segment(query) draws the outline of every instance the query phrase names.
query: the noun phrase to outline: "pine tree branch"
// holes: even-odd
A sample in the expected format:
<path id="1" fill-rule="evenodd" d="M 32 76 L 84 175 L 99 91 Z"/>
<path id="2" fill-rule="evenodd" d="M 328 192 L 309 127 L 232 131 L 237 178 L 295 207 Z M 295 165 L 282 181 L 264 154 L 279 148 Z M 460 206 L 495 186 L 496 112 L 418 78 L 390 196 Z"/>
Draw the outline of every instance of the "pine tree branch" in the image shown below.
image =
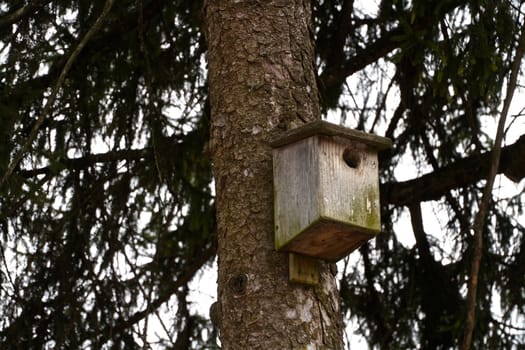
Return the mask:
<path id="1" fill-rule="evenodd" d="M 525 327 L 519 327 L 499 320 L 491 316 L 490 318 L 492 322 L 502 327 L 507 328 L 520 332 L 525 332 Z"/>
<path id="2" fill-rule="evenodd" d="M 447 166 L 415 179 L 401 182 L 391 182 L 381 184 L 381 198 L 383 202 L 396 205 L 409 205 L 423 201 L 435 200 L 440 198 L 454 189 L 461 188 L 477 182 L 487 177 L 491 153 L 486 153 L 472 156 L 461 159 Z M 92 154 L 77 158 L 64 158 L 59 160 L 57 168 L 63 170 L 82 169 L 96 164 L 123 161 L 152 160 L 152 148 L 143 149 L 110 151 L 105 153 Z M 525 177 L 525 164 L 514 160 L 525 158 L 525 135 L 513 144 L 502 148 L 499 171 L 516 182 Z M 52 166 L 44 166 L 39 168 L 21 170 L 16 173 L 26 179 L 40 175 L 48 175 L 52 173 Z"/>
<path id="3" fill-rule="evenodd" d="M 132 10 L 127 14 L 114 19 L 109 19 L 106 26 L 107 30 L 93 37 L 82 51 L 82 55 L 89 55 L 103 51 L 110 47 L 113 42 L 121 40 L 123 35 L 133 32 L 137 30 L 137 20 L 138 14 L 137 10 Z M 11 85 L 8 91 L 5 91 L 8 100 L 19 100 L 24 98 L 28 90 L 42 90 L 49 86 L 59 74 L 67 61 L 67 52 L 63 55 L 55 58 L 54 62 L 51 66 L 48 73 L 37 77 L 17 82 Z M 148 3 L 143 10 L 143 20 L 145 24 L 153 21 L 157 21 L 165 1 L 154 1 Z"/>
<path id="4" fill-rule="evenodd" d="M 364 48 L 351 57 L 342 62 L 334 61 L 335 65 L 329 65 L 321 74 L 319 78 L 319 88 L 321 92 L 340 85 L 345 81 L 347 77 L 373 63 L 403 45 L 403 41 L 396 38 L 406 34 L 406 28 L 402 25 L 399 26 L 384 33 L 382 36 L 371 42 Z M 413 30 L 418 30 L 427 29 L 436 24 L 447 14 L 461 6 L 465 5 L 467 1 L 461 0 L 450 0 L 435 3 L 439 5 L 439 12 L 431 16 L 422 17 L 416 20 L 412 26 Z M 344 52 L 343 47 L 333 49 L 334 52 Z M 345 41 L 338 41 L 340 45 L 345 45 Z"/>
<path id="5" fill-rule="evenodd" d="M 146 308 L 133 314 L 126 319 L 118 319 L 116 324 L 113 326 L 100 332 L 104 338 L 102 342 L 107 341 L 108 337 L 112 337 L 121 332 L 128 332 L 131 327 L 142 320 L 156 310 L 176 293 L 178 289 L 190 282 L 198 271 L 209 261 L 214 257 L 217 251 L 217 246 L 215 240 L 216 232 L 213 235 L 213 243 L 199 253 L 189 265 L 185 268 L 174 282 L 170 285 L 154 300 L 148 303 Z"/>
<path id="6" fill-rule="evenodd" d="M 19 8 L 4 15 L 0 17 L 0 30 L 13 24 L 20 20 L 33 14 L 39 10 L 43 6 L 51 2 L 51 0 L 36 0 L 23 7 Z"/>
<path id="7" fill-rule="evenodd" d="M 400 206 L 423 201 L 435 200 L 440 198 L 451 190 L 468 186 L 488 177 L 490 168 L 491 151 L 456 160 L 456 161 L 450 164 L 432 172 L 415 179 L 401 182 L 390 182 L 381 184 L 381 198 L 383 202 Z M 512 180 L 518 182 L 525 177 L 525 163 L 515 161 L 525 157 L 525 135 L 523 135 L 513 144 L 502 148 L 500 161 L 498 171 L 504 174 Z"/>
<path id="8" fill-rule="evenodd" d="M 497 129 L 496 137 L 491 155 L 490 168 L 486 183 L 482 197 L 479 210 L 475 218 L 473 226 L 474 236 L 474 243 L 470 274 L 468 285 L 466 322 L 461 350 L 471 350 L 472 338 L 476 322 L 477 289 L 478 285 L 480 265 L 482 257 L 483 239 L 482 234 L 490 203 L 492 199 L 492 192 L 495 179 L 498 171 L 501 153 L 501 145 L 503 140 L 506 120 L 516 87 L 523 54 L 525 47 L 525 30 L 522 26 L 519 42 L 511 69 L 511 74 L 508 82 L 507 91 Z"/>
<path id="9" fill-rule="evenodd" d="M 35 123 L 26 141 L 19 151 L 15 155 L 13 159 L 8 166 L 6 171 L 0 181 L 0 190 L 7 181 L 14 170 L 18 165 L 26 152 L 30 150 L 32 143 L 36 137 L 39 129 L 53 105 L 56 99 L 58 93 L 71 67 L 80 53 L 87 43 L 97 31 L 101 29 L 103 23 L 113 4 L 113 0 L 106 0 L 103 10 L 95 22 L 78 44 L 69 57 L 62 70 L 60 75 L 54 85 L 50 95 L 47 100 L 39 117 Z"/>
<path id="10" fill-rule="evenodd" d="M 421 203 L 413 203 L 409 208 L 411 222 L 414 235 L 416 242 L 416 246 L 421 259 L 425 267 L 430 270 L 435 263 L 435 261 L 431 253 L 430 249 L 430 245 L 428 241 L 426 233 L 424 230 L 423 220 L 421 208 Z"/>
<path id="11" fill-rule="evenodd" d="M 336 86 L 340 85 L 345 81 L 347 77 L 373 63 L 380 59 L 399 47 L 401 46 L 401 42 L 392 40 L 395 37 L 404 33 L 400 28 L 396 28 L 371 43 L 365 48 L 347 60 L 344 64 L 337 66 L 331 66 L 326 68 L 321 74 L 319 78 L 319 88 L 323 91 Z"/>
<path id="12" fill-rule="evenodd" d="M 100 163 L 107 163 L 121 161 L 135 161 L 150 158 L 152 151 L 149 147 L 142 149 L 136 149 L 111 151 L 104 153 L 90 154 L 83 157 L 75 158 L 63 158 L 59 160 L 56 168 L 72 170 L 75 169 L 82 169 Z M 39 175 L 46 175 L 51 174 L 53 170 L 52 165 L 33 169 L 20 170 L 17 174 L 25 178 L 33 177 Z"/>

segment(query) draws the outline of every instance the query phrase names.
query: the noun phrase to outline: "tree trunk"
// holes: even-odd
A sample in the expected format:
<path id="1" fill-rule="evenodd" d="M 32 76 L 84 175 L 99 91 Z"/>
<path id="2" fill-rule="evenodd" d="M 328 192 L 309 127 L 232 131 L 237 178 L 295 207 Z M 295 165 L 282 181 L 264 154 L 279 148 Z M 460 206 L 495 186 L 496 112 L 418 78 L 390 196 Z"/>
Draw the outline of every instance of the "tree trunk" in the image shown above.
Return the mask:
<path id="1" fill-rule="evenodd" d="M 318 95 L 315 77 L 310 2 L 305 0 L 233 1 L 209 0 L 205 8 L 206 35 L 208 44 L 209 82 L 212 119 L 210 148 L 212 152 L 215 178 L 218 228 L 218 313 L 221 344 L 224 349 L 342 349 L 342 323 L 339 307 L 339 297 L 334 278 L 326 264 L 321 265 L 321 283 L 316 287 L 293 284 L 288 281 L 288 254 L 274 251 L 272 160 L 269 140 L 280 135 L 286 130 L 320 117 Z"/>

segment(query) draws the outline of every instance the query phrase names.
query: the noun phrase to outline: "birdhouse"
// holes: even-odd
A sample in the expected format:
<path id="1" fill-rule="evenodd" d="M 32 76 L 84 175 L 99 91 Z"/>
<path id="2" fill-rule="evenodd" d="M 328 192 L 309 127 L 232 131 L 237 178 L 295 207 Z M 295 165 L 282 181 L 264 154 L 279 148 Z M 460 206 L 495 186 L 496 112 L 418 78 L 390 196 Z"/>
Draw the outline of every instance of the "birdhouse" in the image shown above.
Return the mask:
<path id="1" fill-rule="evenodd" d="M 334 262 L 344 257 L 381 231 L 378 168 L 378 152 L 391 146 L 391 139 L 369 134 L 322 121 L 315 121 L 290 131 L 280 138 L 272 141 L 273 153 L 275 239 L 276 250 L 295 253 Z"/>

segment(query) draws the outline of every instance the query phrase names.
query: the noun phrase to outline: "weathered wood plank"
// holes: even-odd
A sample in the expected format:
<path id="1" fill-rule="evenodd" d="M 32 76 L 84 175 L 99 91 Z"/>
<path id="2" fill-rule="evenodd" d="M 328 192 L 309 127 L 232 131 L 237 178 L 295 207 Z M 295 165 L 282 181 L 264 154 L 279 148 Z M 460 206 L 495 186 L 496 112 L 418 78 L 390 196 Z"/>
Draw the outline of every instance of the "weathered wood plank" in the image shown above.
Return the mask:
<path id="1" fill-rule="evenodd" d="M 300 127 L 289 130 L 282 136 L 271 141 L 271 146 L 275 148 L 283 146 L 315 135 L 336 136 L 350 140 L 354 140 L 371 146 L 378 151 L 390 148 L 392 145 L 392 141 L 388 138 L 383 137 L 376 135 L 367 133 L 331 123 L 323 120 L 318 120 L 307 124 Z"/>
<path id="2" fill-rule="evenodd" d="M 319 262 L 317 259 L 293 253 L 289 253 L 289 280 L 296 283 L 300 283 L 310 285 L 317 285 L 319 282 Z"/>

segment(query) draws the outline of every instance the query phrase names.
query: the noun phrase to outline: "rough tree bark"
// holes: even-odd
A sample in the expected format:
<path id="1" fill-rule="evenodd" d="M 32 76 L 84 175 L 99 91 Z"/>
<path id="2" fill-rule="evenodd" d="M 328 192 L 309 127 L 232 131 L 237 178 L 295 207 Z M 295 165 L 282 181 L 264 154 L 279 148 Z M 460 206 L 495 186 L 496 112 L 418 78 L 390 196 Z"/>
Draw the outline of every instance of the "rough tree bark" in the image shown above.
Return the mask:
<path id="1" fill-rule="evenodd" d="M 218 228 L 218 318 L 221 342 L 224 349 L 342 349 L 342 321 L 339 309 L 339 297 L 334 278 L 326 264 L 321 267 L 321 281 L 318 288 L 291 284 L 288 280 L 288 254 L 274 252 L 273 244 L 273 201 L 271 149 L 268 142 L 286 130 L 320 117 L 318 95 L 314 69 L 310 2 L 306 0 L 231 1 L 221 0 L 209 0 L 204 9 L 208 54 L 209 81 L 212 121 L 210 146 L 212 154 L 215 179 Z"/>

